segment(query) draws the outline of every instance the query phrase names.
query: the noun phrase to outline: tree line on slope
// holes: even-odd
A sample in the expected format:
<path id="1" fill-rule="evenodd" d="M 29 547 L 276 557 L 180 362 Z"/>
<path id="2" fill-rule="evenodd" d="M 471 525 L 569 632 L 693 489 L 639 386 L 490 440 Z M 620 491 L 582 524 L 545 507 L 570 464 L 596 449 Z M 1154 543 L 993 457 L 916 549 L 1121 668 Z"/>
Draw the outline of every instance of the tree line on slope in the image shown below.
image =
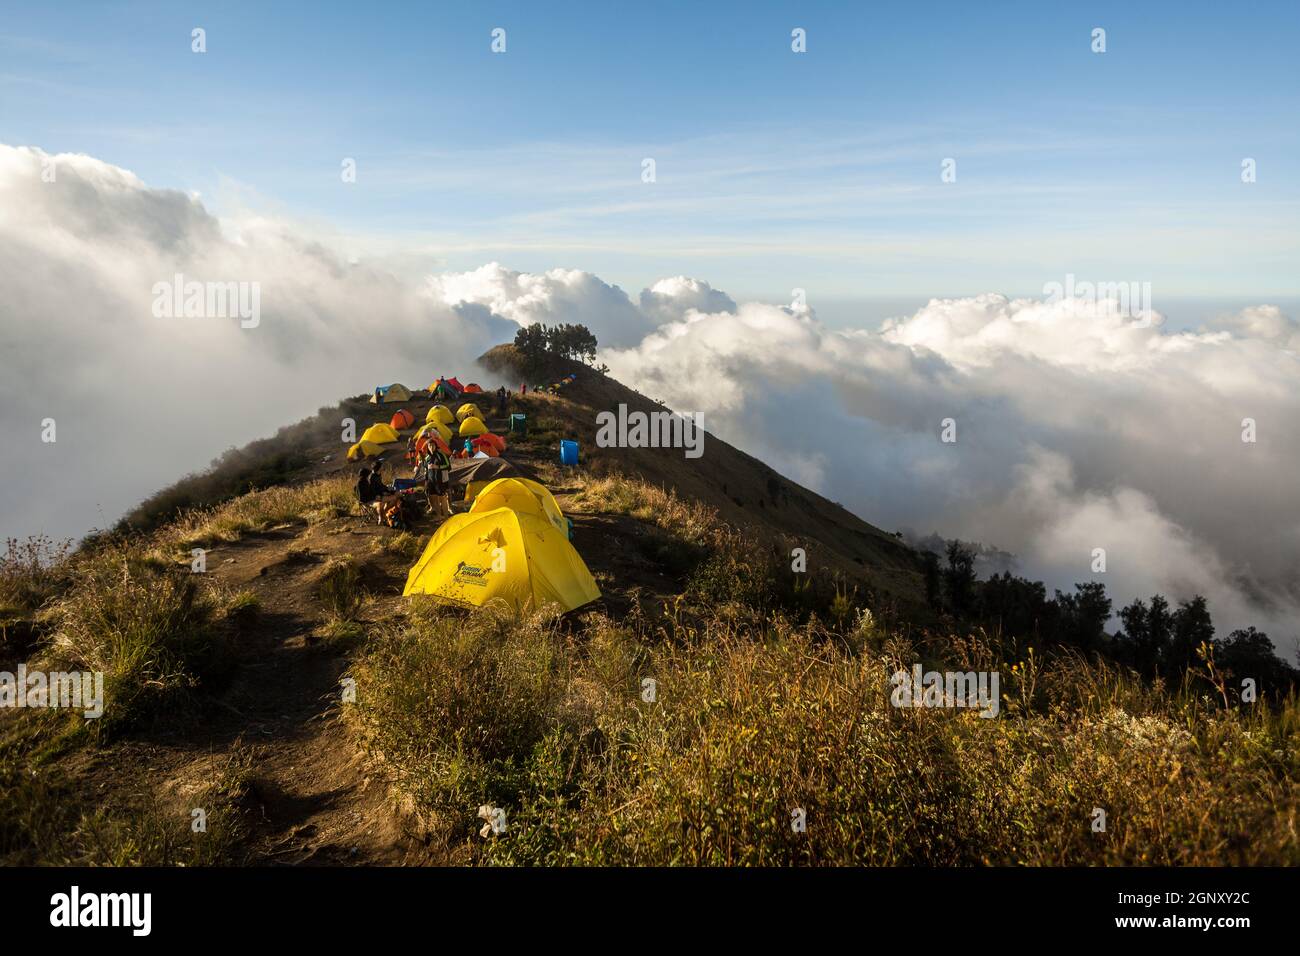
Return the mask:
<path id="1" fill-rule="evenodd" d="M 1234 678 L 1254 677 L 1258 685 L 1281 695 L 1300 684 L 1300 671 L 1278 656 L 1268 635 L 1251 626 L 1217 639 L 1207 600 L 1198 594 L 1173 607 L 1165 596 L 1156 593 L 1149 600 L 1137 599 L 1118 611 L 1119 630 L 1108 631 L 1114 606 L 1102 582 L 1076 583 L 1074 594 L 1056 590 L 1049 599 L 1044 584 L 1003 571 L 980 581 L 975 570 L 976 551 L 959 541 L 949 541 L 942 560 L 933 550 L 923 550 L 926 599 L 932 609 L 967 625 L 991 628 L 1013 643 L 1037 642 L 1049 649 L 1071 649 L 1127 666 L 1148 678 L 1162 678 L 1175 682 L 1202 663 L 1207 649 L 1216 668 Z"/>
<path id="2" fill-rule="evenodd" d="M 547 366 L 549 359 L 556 356 L 594 366 L 598 345 L 596 337 L 585 325 L 564 323 L 551 326 L 537 323 L 520 328 L 515 337 L 513 344 L 523 358 L 525 374 L 536 374 L 542 372 Z"/>

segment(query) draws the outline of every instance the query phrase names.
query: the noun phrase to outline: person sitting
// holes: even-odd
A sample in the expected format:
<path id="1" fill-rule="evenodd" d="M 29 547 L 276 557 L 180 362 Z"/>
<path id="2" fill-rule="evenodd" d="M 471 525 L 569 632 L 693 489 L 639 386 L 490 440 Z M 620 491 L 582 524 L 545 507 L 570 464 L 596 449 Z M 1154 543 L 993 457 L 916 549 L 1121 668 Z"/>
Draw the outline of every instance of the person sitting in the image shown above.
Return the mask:
<path id="1" fill-rule="evenodd" d="M 375 510 L 377 518 L 377 523 L 384 523 L 385 515 L 390 507 L 399 500 L 394 491 L 383 482 L 380 468 L 378 464 L 370 473 L 367 482 L 368 501 L 362 500 Z"/>
<path id="2" fill-rule="evenodd" d="M 360 469 L 358 480 L 356 484 L 356 495 L 359 502 L 363 505 L 368 506 L 374 501 L 374 495 L 371 485 L 371 469 L 364 467 Z"/>

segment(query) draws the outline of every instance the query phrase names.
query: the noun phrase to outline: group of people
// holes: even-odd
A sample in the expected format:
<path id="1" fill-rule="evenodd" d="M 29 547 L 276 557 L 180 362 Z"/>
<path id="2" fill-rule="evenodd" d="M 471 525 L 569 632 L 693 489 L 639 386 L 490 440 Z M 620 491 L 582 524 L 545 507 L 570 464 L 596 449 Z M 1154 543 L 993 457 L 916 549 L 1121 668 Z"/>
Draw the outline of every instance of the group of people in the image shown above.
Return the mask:
<path id="1" fill-rule="evenodd" d="M 363 507 L 374 511 L 377 523 L 405 527 L 409 522 L 412 496 L 422 484 L 426 503 L 426 513 L 442 518 L 452 515 L 449 497 L 451 481 L 451 456 L 433 441 L 423 443 L 417 455 L 413 444 L 408 456 L 413 466 L 413 479 L 394 479 L 392 486 L 383 481 L 381 463 L 360 469 L 356 486 L 356 497 Z M 497 415 L 505 415 L 508 409 L 509 391 L 503 386 L 496 391 Z M 466 438 L 461 449 L 454 453 L 457 457 L 470 457 L 473 453 L 471 440 Z"/>
<path id="2" fill-rule="evenodd" d="M 429 447 L 420 462 L 413 479 L 395 479 L 391 486 L 383 480 L 381 463 L 376 463 L 373 468 L 361 467 L 355 489 L 357 499 L 363 507 L 375 513 L 376 522 L 396 527 L 406 527 L 412 517 L 413 497 L 423 485 L 427 513 L 445 517 L 451 514 L 449 495 L 451 475 L 451 463 L 449 457 L 437 447 Z"/>

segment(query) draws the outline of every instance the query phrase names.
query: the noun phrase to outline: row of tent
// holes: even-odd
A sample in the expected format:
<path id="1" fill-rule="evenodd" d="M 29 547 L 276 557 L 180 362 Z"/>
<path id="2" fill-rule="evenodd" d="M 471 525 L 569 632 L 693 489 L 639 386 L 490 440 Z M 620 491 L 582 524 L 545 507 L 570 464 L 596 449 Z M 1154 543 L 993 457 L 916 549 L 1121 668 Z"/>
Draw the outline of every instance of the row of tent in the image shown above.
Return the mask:
<path id="1" fill-rule="evenodd" d="M 540 483 L 521 477 L 503 477 L 475 490 L 473 482 L 467 485 L 467 498 L 473 499 L 469 512 L 451 517 L 440 526 L 409 573 L 403 595 L 426 594 L 462 606 L 481 607 L 498 600 L 520 613 L 556 604 L 566 612 L 600 598 L 599 588 L 571 541 L 570 524 L 552 494 Z"/>
<path id="2" fill-rule="evenodd" d="M 484 394 L 485 390 L 477 383 L 461 384 L 456 377 L 447 378 L 440 376 L 425 389 L 430 396 L 443 400 L 455 400 L 466 394 Z M 371 404 L 401 403 L 411 400 L 414 393 L 400 382 L 384 386 L 378 386 L 374 389 L 370 399 Z"/>
<path id="3" fill-rule="evenodd" d="M 440 440 L 439 448 L 450 455 L 450 443 L 454 434 L 470 440 L 474 453 L 482 453 L 489 457 L 495 457 L 505 450 L 505 439 L 491 433 L 486 423 L 486 416 L 475 403 L 464 403 L 454 414 L 446 405 L 436 404 L 429 409 L 425 421 L 416 434 L 416 439 L 432 434 Z M 350 461 L 356 461 L 382 454 L 388 445 L 401 441 L 400 432 L 415 427 L 417 420 L 416 415 L 407 409 L 398 409 L 388 423 L 374 423 L 362 434 L 358 442 L 350 447 L 346 457 Z"/>
<path id="4" fill-rule="evenodd" d="M 571 373 L 558 381 L 548 385 L 536 385 L 532 386 L 534 392 L 548 392 L 552 394 L 559 394 L 566 387 L 576 381 L 577 376 Z"/>

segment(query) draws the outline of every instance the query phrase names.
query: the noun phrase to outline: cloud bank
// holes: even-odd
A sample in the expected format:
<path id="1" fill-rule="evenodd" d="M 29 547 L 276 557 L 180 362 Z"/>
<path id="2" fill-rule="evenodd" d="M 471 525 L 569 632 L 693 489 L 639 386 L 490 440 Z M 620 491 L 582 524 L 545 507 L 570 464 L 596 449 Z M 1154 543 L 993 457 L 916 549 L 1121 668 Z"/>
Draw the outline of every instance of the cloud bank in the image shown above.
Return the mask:
<path id="1" fill-rule="evenodd" d="M 711 429 L 884 527 L 979 541 L 1018 554 L 1023 572 L 1066 590 L 1075 582 L 1101 579 L 1120 602 L 1158 591 L 1180 599 L 1201 592 L 1211 600 L 1221 625 L 1266 624 L 1285 643 L 1296 634 L 1300 599 L 1300 367 L 1296 322 L 1267 305 L 1226 318 L 1218 328 L 1173 334 L 1127 317 L 1112 302 L 1014 300 L 992 294 L 931 303 L 876 330 L 828 330 L 807 310 L 747 302 L 731 312 L 688 311 L 634 347 L 602 354 L 613 374 L 680 409 L 703 411 Z M 1106 574 L 1091 572 L 1095 548 L 1106 549 Z M 944 420 L 954 421 L 956 442 L 941 441 Z M 1242 441 L 1246 418 L 1254 421 L 1255 442 Z"/>
<path id="2" fill-rule="evenodd" d="M 680 411 L 703 412 L 708 429 L 885 528 L 979 541 L 1017 554 L 1021 572 L 1061 588 L 1092 578 L 1093 549 L 1106 549 L 1108 590 L 1119 603 L 1160 590 L 1174 599 L 1204 593 L 1222 630 L 1252 622 L 1268 628 L 1283 649 L 1296 633 L 1300 598 L 1300 325 L 1273 305 L 1261 304 L 1199 331 L 1173 333 L 1135 321 L 1106 301 L 1010 299 L 998 294 L 939 300 L 877 328 L 830 329 L 809 308 L 737 301 L 701 280 L 680 275 L 660 280 L 634 298 L 590 273 L 568 268 L 524 274 L 497 264 L 413 281 L 379 261 L 357 263 L 293 223 L 258 215 L 219 221 L 193 196 L 143 185 L 133 174 L 94 159 L 0 146 L 0 343 L 7 367 L 0 388 L 0 428 L 9 465 L 0 510 L 4 533 L 76 533 L 108 524 L 143 497 L 234 444 L 263 435 L 340 397 L 395 379 L 419 387 L 440 370 L 466 369 L 474 356 L 530 322 L 583 322 L 597 333 L 614 376 Z M 263 318 L 256 329 L 241 329 L 235 319 L 155 319 L 151 289 L 177 273 L 202 280 L 260 282 Z M 41 443 L 41 421 L 56 418 L 58 442 Z M 955 422 L 956 442 L 940 441 L 944 419 Z M 1242 442 L 1244 419 L 1253 420 L 1256 441 Z M 56 182 L 41 180 L 51 162 Z"/>
<path id="3" fill-rule="evenodd" d="M 349 263 L 329 247 L 285 222 L 262 217 L 219 222 L 197 199 L 181 192 L 149 188 L 129 172 L 86 156 L 58 155 L 0 145 L 0 346 L 5 368 L 0 385 L 0 428 L 7 465 L 0 516 L 6 536 L 44 533 L 73 536 L 109 524 L 152 491 L 205 464 L 224 449 L 268 434 L 342 397 L 399 379 L 421 387 L 443 368 L 461 368 L 514 326 L 500 317 L 464 315 L 379 266 Z M 153 288 L 181 273 L 187 281 L 259 283 L 262 315 L 257 328 L 241 328 L 238 318 L 155 318 Z M 42 421 L 54 419 L 56 442 L 42 442 Z"/>

